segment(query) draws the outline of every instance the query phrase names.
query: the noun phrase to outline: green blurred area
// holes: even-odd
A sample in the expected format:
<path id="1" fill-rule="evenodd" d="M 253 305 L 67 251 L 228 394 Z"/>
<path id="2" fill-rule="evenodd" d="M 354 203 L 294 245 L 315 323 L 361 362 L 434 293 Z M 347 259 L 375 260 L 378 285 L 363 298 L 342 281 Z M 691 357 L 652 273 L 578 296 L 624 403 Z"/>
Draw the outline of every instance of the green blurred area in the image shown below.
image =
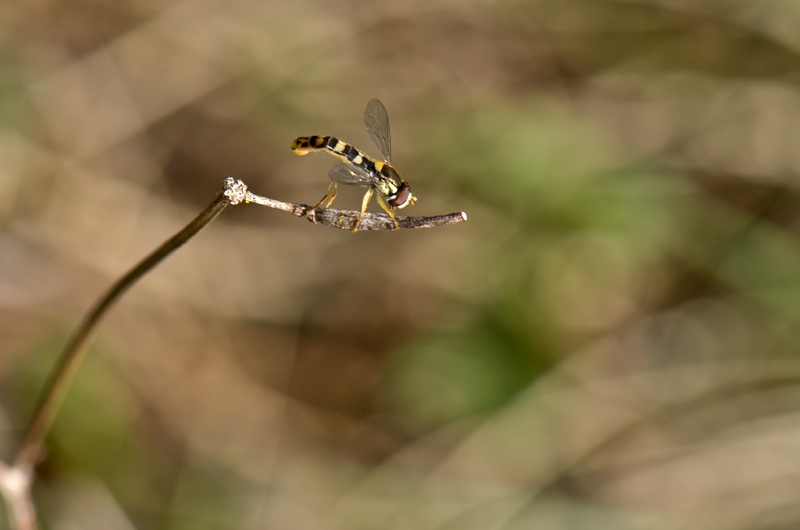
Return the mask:
<path id="1" fill-rule="evenodd" d="M 206 206 L 229 174 L 271 199 L 314 204 L 326 189 L 331 156 L 294 157 L 288 147 L 297 135 L 334 135 L 376 156 L 362 124 L 363 107 L 374 96 L 384 102 L 392 122 L 393 162 L 421 200 L 402 215 L 435 215 L 464 210 L 468 222 L 429 230 L 348 234 L 252 206 L 229 208 L 214 224 L 135 287 L 109 316 L 68 394 L 50 437 L 34 490 L 43 528 L 632 528 L 796 528 L 797 476 L 800 273 L 798 166 L 800 11 L 793 2 L 671 2 L 567 0 L 405 4 L 236 2 L 38 2 L 0 7 L 0 340 L 3 453 L 10 456 L 67 333 L 102 290 Z M 363 190 L 343 188 L 334 207 L 358 209 Z"/>

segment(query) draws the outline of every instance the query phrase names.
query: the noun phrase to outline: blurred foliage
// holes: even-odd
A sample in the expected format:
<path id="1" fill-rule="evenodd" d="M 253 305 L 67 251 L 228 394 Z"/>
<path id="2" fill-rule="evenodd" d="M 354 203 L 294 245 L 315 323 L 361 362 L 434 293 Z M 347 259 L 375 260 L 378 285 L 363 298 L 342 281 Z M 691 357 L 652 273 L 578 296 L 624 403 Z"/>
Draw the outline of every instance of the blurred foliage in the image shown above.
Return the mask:
<path id="1" fill-rule="evenodd" d="M 776 529 L 797 527 L 800 345 L 800 248 L 798 224 L 800 5 L 791 2 L 602 0 L 390 3 L 45 0 L 0 6 L 0 337 L 4 455 L 10 454 L 65 335 L 104 288 L 209 203 L 227 175 L 242 179 L 260 195 L 314 204 L 324 192 L 332 157 L 293 157 L 288 147 L 295 136 L 331 133 L 374 155 L 360 116 L 371 97 L 382 99 L 392 120 L 394 164 L 421 198 L 409 216 L 467 211 L 467 224 L 417 232 L 344 234 L 254 207 L 229 208 L 218 221 L 134 288 L 106 321 L 63 406 L 38 472 L 35 495 L 45 528 L 455 528 Z M 336 207 L 358 208 L 361 191 L 342 188 Z"/>

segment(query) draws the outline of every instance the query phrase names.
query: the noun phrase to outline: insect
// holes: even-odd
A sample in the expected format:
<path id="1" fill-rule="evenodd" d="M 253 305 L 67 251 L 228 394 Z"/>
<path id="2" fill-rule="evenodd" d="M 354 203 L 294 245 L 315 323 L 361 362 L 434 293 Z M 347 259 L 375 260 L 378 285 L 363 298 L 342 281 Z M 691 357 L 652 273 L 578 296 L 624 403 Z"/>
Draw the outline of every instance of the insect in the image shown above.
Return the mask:
<path id="1" fill-rule="evenodd" d="M 315 209 L 326 202 L 323 208 L 328 208 L 336 197 L 338 184 L 357 185 L 368 188 L 362 202 L 361 213 L 352 229 L 355 232 L 374 193 L 379 204 L 390 216 L 396 229 L 400 229 L 393 212 L 417 201 L 417 197 L 413 196 L 409 185 L 391 164 L 391 136 L 388 116 L 384 106 L 378 99 L 372 99 L 365 109 L 364 120 L 367 131 L 372 141 L 381 152 L 384 158 L 383 162 L 372 159 L 356 148 L 332 136 L 319 136 L 299 137 L 293 141 L 291 148 L 294 153 L 300 156 L 316 151 L 325 151 L 345 162 L 330 169 L 329 176 L 331 181 L 324 197 L 315 205 Z"/>

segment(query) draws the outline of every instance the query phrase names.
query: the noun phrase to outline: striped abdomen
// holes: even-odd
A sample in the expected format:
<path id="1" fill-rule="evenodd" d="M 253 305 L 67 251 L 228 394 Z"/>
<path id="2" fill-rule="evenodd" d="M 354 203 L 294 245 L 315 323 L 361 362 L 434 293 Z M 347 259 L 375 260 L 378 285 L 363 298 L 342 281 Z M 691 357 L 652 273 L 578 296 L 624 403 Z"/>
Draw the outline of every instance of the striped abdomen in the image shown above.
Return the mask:
<path id="1" fill-rule="evenodd" d="M 292 151 L 297 155 L 301 156 L 313 151 L 324 150 L 346 162 L 353 164 L 372 174 L 376 174 L 380 172 L 380 168 L 376 168 L 376 164 L 356 148 L 332 136 L 310 136 L 308 137 L 300 137 L 294 140 L 291 147 Z"/>

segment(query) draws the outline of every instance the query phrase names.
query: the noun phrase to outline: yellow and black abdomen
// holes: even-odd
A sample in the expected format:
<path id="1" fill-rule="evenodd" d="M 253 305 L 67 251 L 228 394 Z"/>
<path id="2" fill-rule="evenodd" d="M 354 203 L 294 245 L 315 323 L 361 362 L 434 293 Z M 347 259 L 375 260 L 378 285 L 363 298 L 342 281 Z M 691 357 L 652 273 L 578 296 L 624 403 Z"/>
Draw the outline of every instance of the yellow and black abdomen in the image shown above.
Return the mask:
<path id="1" fill-rule="evenodd" d="M 326 151 L 345 162 L 358 166 L 366 171 L 371 172 L 376 171 L 374 163 L 356 148 L 332 136 L 311 136 L 307 137 L 300 137 L 294 140 L 291 147 L 292 151 L 300 157 L 314 151 Z"/>
<path id="2" fill-rule="evenodd" d="M 308 137 L 300 137 L 294 140 L 291 147 L 292 151 L 299 156 L 301 156 L 313 151 L 326 148 L 326 146 L 329 140 L 333 139 L 335 143 L 337 140 L 329 136 L 310 136 Z"/>

